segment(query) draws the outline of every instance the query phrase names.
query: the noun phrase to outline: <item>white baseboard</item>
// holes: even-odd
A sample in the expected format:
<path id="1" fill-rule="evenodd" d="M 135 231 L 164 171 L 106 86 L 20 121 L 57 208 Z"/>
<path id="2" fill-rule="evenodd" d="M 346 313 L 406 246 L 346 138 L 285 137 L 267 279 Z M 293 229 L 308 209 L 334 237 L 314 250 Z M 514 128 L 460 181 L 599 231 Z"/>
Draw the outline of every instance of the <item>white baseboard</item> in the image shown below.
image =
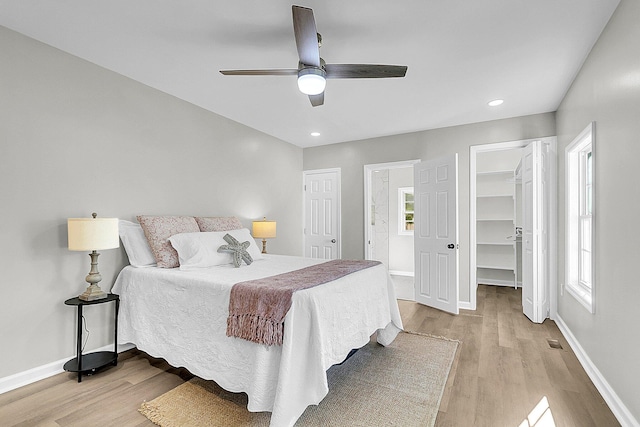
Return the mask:
<path id="1" fill-rule="evenodd" d="M 605 378 L 588 356 L 559 314 L 553 319 L 576 355 L 581 364 L 617 419 L 623 427 L 640 427 L 640 423 L 634 417 L 609 384 Z"/>
<path id="2" fill-rule="evenodd" d="M 0 379 L 0 394 L 2 394 L 63 372 L 63 366 L 67 361 L 75 357 L 75 355 L 63 359 L 56 361 L 22 372 L 5 377 Z M 111 344 L 100 348 L 85 352 L 87 353 L 101 351 L 113 351 L 113 344 Z M 118 345 L 118 353 L 134 348 L 133 344 Z"/>
<path id="3" fill-rule="evenodd" d="M 392 275 L 401 276 L 414 277 L 414 272 L 406 271 L 393 270 L 389 270 L 389 274 Z"/>
<path id="4" fill-rule="evenodd" d="M 478 279 L 478 281 L 477 285 L 483 284 L 486 285 L 500 286 L 509 287 L 515 287 L 515 284 L 513 280 L 508 281 L 510 280 L 490 279 L 486 279 L 482 278 L 484 279 Z M 522 284 L 520 283 L 517 285 L 519 286 Z"/>
<path id="5" fill-rule="evenodd" d="M 458 304 L 458 308 L 460 309 L 471 310 L 475 310 L 475 307 L 472 307 L 471 302 L 461 301 L 459 301 Z"/>
<path id="6" fill-rule="evenodd" d="M 389 270 L 389 274 L 399 276 L 414 277 L 414 272 L 401 271 L 393 270 Z M 458 301 L 458 308 L 460 309 L 471 310 L 475 310 L 475 307 L 472 307 L 471 302 Z M 415 298 L 410 300 L 415 301 Z M 513 286 L 513 283 L 511 283 L 511 286 Z M 402 299 L 406 299 L 404 298 L 399 298 Z"/>

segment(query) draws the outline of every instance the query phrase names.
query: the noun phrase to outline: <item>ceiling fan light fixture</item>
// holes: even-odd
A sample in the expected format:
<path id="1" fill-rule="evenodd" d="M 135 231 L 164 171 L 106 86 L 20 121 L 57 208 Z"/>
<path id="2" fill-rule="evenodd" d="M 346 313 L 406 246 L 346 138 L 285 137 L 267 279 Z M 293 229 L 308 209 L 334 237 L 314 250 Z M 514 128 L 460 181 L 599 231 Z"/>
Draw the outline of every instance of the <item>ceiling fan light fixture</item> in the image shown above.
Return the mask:
<path id="1" fill-rule="evenodd" d="M 298 87 L 301 92 L 307 95 L 318 95 L 325 91 L 326 83 L 326 74 L 323 69 L 314 67 L 310 67 L 306 68 L 303 68 L 298 71 Z"/>

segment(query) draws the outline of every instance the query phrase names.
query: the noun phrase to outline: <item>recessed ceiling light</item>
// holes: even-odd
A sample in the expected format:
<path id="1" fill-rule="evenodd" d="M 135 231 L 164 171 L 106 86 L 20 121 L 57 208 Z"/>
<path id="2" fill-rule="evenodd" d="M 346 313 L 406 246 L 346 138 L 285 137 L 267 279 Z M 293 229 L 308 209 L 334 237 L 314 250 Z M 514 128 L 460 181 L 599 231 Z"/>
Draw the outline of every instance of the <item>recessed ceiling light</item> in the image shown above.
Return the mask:
<path id="1" fill-rule="evenodd" d="M 505 100 L 499 99 L 495 99 L 497 100 L 493 100 L 489 102 L 488 101 L 488 105 L 493 107 L 501 105 L 504 101 Z"/>
<path id="2" fill-rule="evenodd" d="M 320 133 L 318 132 L 311 132 L 310 135 L 315 137 L 320 136 Z"/>

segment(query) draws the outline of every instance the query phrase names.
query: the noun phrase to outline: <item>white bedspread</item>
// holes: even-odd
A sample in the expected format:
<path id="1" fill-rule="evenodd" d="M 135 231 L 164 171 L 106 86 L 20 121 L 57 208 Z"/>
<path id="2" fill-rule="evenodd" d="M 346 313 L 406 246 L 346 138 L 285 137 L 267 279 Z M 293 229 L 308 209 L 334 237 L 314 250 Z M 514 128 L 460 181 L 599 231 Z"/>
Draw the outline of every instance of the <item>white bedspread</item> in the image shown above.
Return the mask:
<path id="1" fill-rule="evenodd" d="M 271 426 L 292 426 L 309 404 L 318 404 L 328 392 L 326 370 L 332 365 L 343 361 L 351 349 L 364 346 L 376 330 L 378 343 L 389 345 L 403 328 L 392 283 L 384 265 L 368 268 L 323 285 L 294 293 L 291 308 L 285 318 L 283 345 L 270 347 L 225 335 L 231 286 L 238 282 L 260 278 L 298 269 L 325 261 L 298 257 L 266 255 L 264 260 L 258 260 L 249 266 L 235 268 L 231 265 L 215 267 L 198 271 L 181 271 L 174 269 L 124 267 L 111 291 L 120 295 L 119 341 L 132 343 L 152 356 L 163 358 L 174 367 L 186 367 L 191 373 L 205 379 L 213 380 L 228 391 L 248 393 L 248 411 L 272 411 Z"/>

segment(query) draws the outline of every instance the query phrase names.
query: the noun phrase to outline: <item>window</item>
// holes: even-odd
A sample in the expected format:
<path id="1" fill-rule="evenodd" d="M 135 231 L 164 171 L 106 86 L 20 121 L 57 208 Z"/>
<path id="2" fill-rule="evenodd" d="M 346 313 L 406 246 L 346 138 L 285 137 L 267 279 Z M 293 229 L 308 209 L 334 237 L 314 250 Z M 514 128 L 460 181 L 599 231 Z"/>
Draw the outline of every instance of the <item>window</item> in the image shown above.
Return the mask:
<path id="1" fill-rule="evenodd" d="M 399 226 L 398 235 L 413 235 L 414 227 L 414 191 L 413 187 L 402 187 L 398 189 L 399 199 L 399 220 L 398 222 Z"/>
<path id="2" fill-rule="evenodd" d="M 594 223 L 593 218 L 594 194 L 593 187 L 594 181 L 593 152 L 594 138 L 593 133 L 594 123 L 592 123 L 565 149 L 566 187 L 566 228 L 567 232 L 566 263 L 566 290 L 593 314 L 594 312 L 594 255 L 593 251 Z"/>

